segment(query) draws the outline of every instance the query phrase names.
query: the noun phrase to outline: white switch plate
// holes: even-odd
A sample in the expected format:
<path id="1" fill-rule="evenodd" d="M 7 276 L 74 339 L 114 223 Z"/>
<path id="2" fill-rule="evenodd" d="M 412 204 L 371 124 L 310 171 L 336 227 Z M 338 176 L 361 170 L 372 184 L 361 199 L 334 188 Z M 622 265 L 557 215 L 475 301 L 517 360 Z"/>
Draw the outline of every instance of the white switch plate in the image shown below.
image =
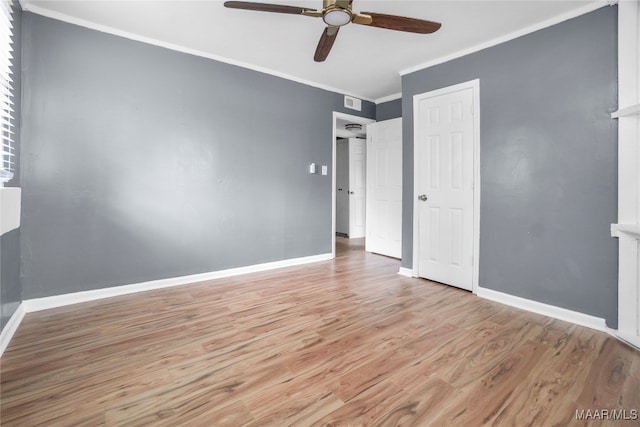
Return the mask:
<path id="1" fill-rule="evenodd" d="M 326 165 L 322 165 L 321 170 L 322 175 L 327 175 L 328 169 Z"/>
<path id="2" fill-rule="evenodd" d="M 309 173 L 311 174 L 315 174 L 316 172 L 316 167 L 315 163 L 311 163 L 309 166 Z"/>

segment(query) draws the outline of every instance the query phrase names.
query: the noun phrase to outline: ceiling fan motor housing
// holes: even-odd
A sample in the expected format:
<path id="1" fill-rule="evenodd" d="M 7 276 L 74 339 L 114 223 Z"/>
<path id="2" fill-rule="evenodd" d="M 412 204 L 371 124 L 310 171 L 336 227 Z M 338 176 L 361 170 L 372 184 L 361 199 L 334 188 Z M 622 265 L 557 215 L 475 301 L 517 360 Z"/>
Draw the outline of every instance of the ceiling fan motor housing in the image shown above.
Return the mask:
<path id="1" fill-rule="evenodd" d="M 335 0 L 323 0 L 323 7 L 322 16 L 325 23 L 330 26 L 335 26 L 337 27 L 345 25 L 351 22 L 353 18 L 353 15 L 350 9 L 348 2 L 342 2 Z"/>

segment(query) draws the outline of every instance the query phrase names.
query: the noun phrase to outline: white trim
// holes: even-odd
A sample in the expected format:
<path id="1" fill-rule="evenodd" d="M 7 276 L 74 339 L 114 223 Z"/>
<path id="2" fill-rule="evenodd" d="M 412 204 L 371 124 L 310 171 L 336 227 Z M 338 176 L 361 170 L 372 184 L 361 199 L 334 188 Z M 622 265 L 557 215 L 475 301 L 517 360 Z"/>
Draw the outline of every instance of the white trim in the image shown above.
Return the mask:
<path id="1" fill-rule="evenodd" d="M 625 333 L 621 333 L 620 331 L 613 329 L 609 328 L 607 332 L 612 336 L 639 351 L 640 351 L 640 348 L 636 342 L 637 341 L 637 337 Z"/>
<path id="2" fill-rule="evenodd" d="M 396 100 L 402 98 L 402 93 L 400 92 L 394 94 L 375 99 L 373 103 L 378 104 Z"/>
<path id="3" fill-rule="evenodd" d="M 409 268 L 401 267 L 400 266 L 398 273 L 399 275 L 411 278 L 413 278 L 413 270 Z"/>
<path id="4" fill-rule="evenodd" d="M 610 329 L 607 327 L 604 319 L 582 313 L 519 297 L 482 287 L 478 287 L 475 292 L 479 297 L 542 315 L 569 322 L 582 326 L 588 327 L 600 331 L 610 333 Z"/>
<path id="5" fill-rule="evenodd" d="M 337 146 L 337 120 L 338 118 L 365 125 L 376 122 L 375 120 L 339 112 L 333 110 L 332 123 L 332 140 L 331 144 L 332 148 L 331 184 L 332 206 L 331 210 L 332 214 L 331 242 L 332 252 L 332 258 L 335 258 L 336 236 L 336 168 Z"/>
<path id="6" fill-rule="evenodd" d="M 471 291 L 475 294 L 479 286 L 479 245 L 480 223 L 480 189 L 481 185 L 480 174 L 480 79 L 475 79 L 469 81 L 420 94 L 414 95 L 413 100 L 414 134 L 414 166 L 413 223 L 413 256 L 412 265 L 413 277 L 419 277 L 418 270 L 418 254 L 419 250 L 418 241 L 419 223 L 418 205 L 415 201 L 418 195 L 417 190 L 417 173 L 418 169 L 416 152 L 417 144 L 419 122 L 416 118 L 416 113 L 418 104 L 421 100 L 439 96 L 471 88 L 473 92 L 474 159 L 473 212 L 473 258 L 472 287 Z"/>
<path id="7" fill-rule="evenodd" d="M 0 334 L 0 358 L 8 346 L 8 345 L 13 336 L 17 330 L 25 315 L 26 311 L 23 302 L 18 307 L 5 326 Z"/>
<path id="8" fill-rule="evenodd" d="M 398 73 L 402 76 L 459 58 L 479 51 L 517 38 L 557 24 L 562 22 L 585 14 L 611 4 L 611 2 L 602 0 L 597 2 L 591 3 L 581 8 L 576 9 L 524 28 L 488 41 L 441 57 L 433 60 L 429 61 L 404 69 Z"/>
<path id="9" fill-rule="evenodd" d="M 223 278 L 293 266 L 328 260 L 332 259 L 331 253 L 272 262 L 243 267 L 178 277 L 156 280 L 134 284 L 111 287 L 41 298 L 30 299 L 23 301 L 24 309 L 27 313 L 101 299 L 105 298 L 170 287 L 186 285 Z"/>
<path id="10" fill-rule="evenodd" d="M 473 263 L 472 292 L 475 292 L 479 286 L 479 257 L 480 251 L 479 247 L 480 235 L 480 200 L 481 194 L 480 189 L 481 185 L 480 172 L 480 118 L 481 114 L 480 105 L 480 81 L 478 79 L 474 81 L 474 97 L 473 101 L 474 117 L 474 140 L 475 142 L 474 153 L 474 222 Z"/>
<path id="11" fill-rule="evenodd" d="M 202 51 L 144 36 L 102 25 L 43 8 L 30 3 L 23 6 L 23 10 L 43 16 L 83 27 L 105 33 L 184 53 L 209 59 L 281 78 L 314 87 L 344 95 L 351 96 L 371 102 L 375 101 L 371 98 L 326 85 L 300 78 L 295 76 L 271 69 L 232 59 Z"/>

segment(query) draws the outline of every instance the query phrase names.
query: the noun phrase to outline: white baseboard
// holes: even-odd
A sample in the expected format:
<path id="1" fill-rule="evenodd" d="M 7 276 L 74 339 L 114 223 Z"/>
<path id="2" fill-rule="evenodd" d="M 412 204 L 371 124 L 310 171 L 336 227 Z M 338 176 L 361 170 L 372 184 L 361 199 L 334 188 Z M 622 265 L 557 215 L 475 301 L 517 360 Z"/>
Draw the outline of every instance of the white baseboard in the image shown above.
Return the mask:
<path id="1" fill-rule="evenodd" d="M 18 307 L 5 326 L 0 334 L 0 357 L 1 357 L 19 326 L 24 317 L 26 313 L 23 302 Z"/>
<path id="2" fill-rule="evenodd" d="M 23 301 L 24 311 L 28 313 L 43 310 L 79 303 L 139 292 L 189 284 L 223 278 L 293 266 L 334 259 L 331 253 L 272 262 L 224 270 L 145 282 L 135 284 L 125 285 L 47 297 L 31 299 Z"/>
<path id="3" fill-rule="evenodd" d="M 402 267 L 400 267 L 398 273 L 400 275 L 407 277 L 414 277 L 413 274 L 413 270 L 408 268 Z"/>
<path id="4" fill-rule="evenodd" d="M 609 334 L 637 350 L 640 351 L 640 346 L 638 342 L 638 338 L 630 334 L 625 333 L 615 329 L 608 329 Z"/>
<path id="5" fill-rule="evenodd" d="M 163 288 L 192 284 L 199 282 L 288 267 L 333 259 L 332 253 L 266 263 L 250 266 L 205 273 L 151 281 L 128 285 L 27 300 L 23 301 L 0 334 L 0 356 L 4 352 L 26 313 L 122 295 Z M 578 312 L 542 303 L 484 288 L 478 286 L 476 294 L 480 297 L 521 309 L 605 332 L 619 339 L 623 339 L 618 332 L 607 327 L 604 319 Z M 400 267 L 398 274 L 408 277 L 413 277 L 413 269 Z"/>
<path id="6" fill-rule="evenodd" d="M 521 309 L 587 327 L 600 331 L 609 333 L 609 330 L 604 319 L 578 312 L 531 300 L 519 297 L 485 288 L 477 287 L 477 295 L 480 297 Z"/>

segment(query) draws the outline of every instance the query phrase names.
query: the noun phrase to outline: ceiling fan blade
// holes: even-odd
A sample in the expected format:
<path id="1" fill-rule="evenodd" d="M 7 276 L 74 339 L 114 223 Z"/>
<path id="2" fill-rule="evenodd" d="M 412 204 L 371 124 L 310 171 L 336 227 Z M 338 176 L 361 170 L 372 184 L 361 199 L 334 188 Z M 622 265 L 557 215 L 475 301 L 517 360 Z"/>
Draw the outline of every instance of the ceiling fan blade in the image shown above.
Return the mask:
<path id="1" fill-rule="evenodd" d="M 326 27 L 320 39 L 316 49 L 314 57 L 314 61 L 319 62 L 323 62 L 327 57 L 334 43 L 340 27 Z"/>
<path id="2" fill-rule="evenodd" d="M 306 11 L 314 11 L 314 9 L 305 8 L 285 5 L 281 5 L 262 3 L 249 2 L 239 1 L 225 1 L 224 6 L 228 8 L 248 10 L 270 12 L 292 14 L 302 14 Z"/>
<path id="3" fill-rule="evenodd" d="M 357 24 L 366 25 L 393 30 L 425 34 L 433 33 L 441 27 L 441 24 L 437 22 L 429 21 L 406 17 L 391 15 L 369 12 L 361 12 L 362 15 L 369 15 L 373 20 L 369 23 L 354 21 Z"/>

